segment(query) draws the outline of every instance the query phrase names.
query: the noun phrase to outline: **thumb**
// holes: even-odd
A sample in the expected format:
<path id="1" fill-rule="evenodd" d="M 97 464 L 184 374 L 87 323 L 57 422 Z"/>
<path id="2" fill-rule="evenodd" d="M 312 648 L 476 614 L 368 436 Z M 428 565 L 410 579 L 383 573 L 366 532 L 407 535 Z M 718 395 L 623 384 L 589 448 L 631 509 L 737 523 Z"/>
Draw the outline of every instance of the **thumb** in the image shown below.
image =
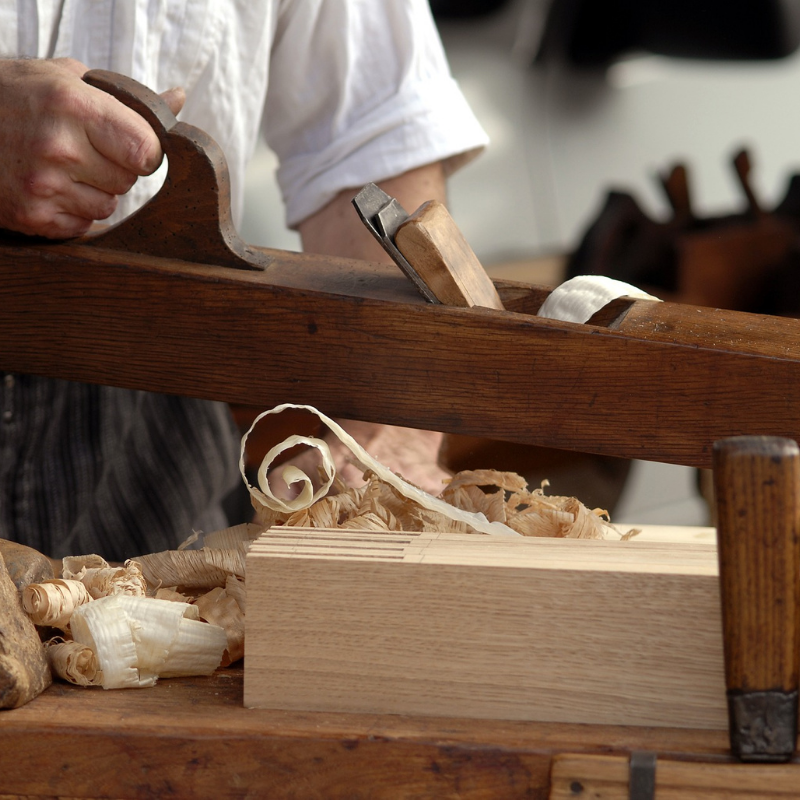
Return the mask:
<path id="1" fill-rule="evenodd" d="M 174 87 L 159 94 L 166 102 L 173 114 L 177 115 L 180 111 L 185 103 L 186 97 L 184 89 L 181 87 Z"/>

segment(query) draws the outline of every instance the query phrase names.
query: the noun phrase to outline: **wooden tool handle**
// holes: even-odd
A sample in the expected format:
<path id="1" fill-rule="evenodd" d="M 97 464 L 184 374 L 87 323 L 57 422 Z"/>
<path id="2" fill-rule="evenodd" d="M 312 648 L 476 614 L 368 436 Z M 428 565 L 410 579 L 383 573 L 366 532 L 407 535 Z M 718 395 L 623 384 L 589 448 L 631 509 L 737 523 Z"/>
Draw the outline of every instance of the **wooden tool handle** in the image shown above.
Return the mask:
<path id="1" fill-rule="evenodd" d="M 177 123 L 177 119 L 163 98 L 152 90 L 127 76 L 104 70 L 97 69 L 88 71 L 84 76 L 83 81 L 111 95 L 141 115 L 151 125 L 164 148 L 169 146 L 167 134 Z"/>
<path id="2" fill-rule="evenodd" d="M 446 305 L 469 307 L 477 306 L 503 310 L 503 304 L 491 280 L 443 204 L 434 200 L 423 204 L 399 227 L 395 236 L 395 245 L 416 271 L 440 302 Z"/>
<path id="3" fill-rule="evenodd" d="M 750 180 L 751 164 L 749 153 L 745 148 L 736 154 L 733 160 L 733 166 L 740 184 L 748 203 L 748 209 L 752 216 L 757 217 L 763 216 L 764 213 L 754 191 Z"/>
<path id="4" fill-rule="evenodd" d="M 795 442 L 786 438 L 741 436 L 718 441 L 714 447 L 714 469 L 718 522 L 718 541 L 726 678 L 730 716 L 732 749 L 743 760 L 763 761 L 786 760 L 794 753 L 797 730 L 800 633 L 800 450 Z"/>
<path id="5" fill-rule="evenodd" d="M 85 82 L 110 94 L 144 117 L 158 136 L 168 161 L 168 173 L 163 187 L 142 209 L 117 225 L 99 234 L 87 237 L 82 243 L 104 248 L 245 269 L 262 269 L 271 261 L 265 254 L 247 246 L 240 238 L 232 222 L 230 200 L 230 182 L 224 154 L 214 140 L 199 129 L 177 120 L 165 102 L 159 95 L 130 78 L 103 70 L 90 70 L 84 77 Z"/>
<path id="6" fill-rule="evenodd" d="M 668 174 L 661 176 L 661 182 L 677 221 L 685 223 L 692 219 L 693 215 L 687 168 L 682 164 L 676 164 Z"/>

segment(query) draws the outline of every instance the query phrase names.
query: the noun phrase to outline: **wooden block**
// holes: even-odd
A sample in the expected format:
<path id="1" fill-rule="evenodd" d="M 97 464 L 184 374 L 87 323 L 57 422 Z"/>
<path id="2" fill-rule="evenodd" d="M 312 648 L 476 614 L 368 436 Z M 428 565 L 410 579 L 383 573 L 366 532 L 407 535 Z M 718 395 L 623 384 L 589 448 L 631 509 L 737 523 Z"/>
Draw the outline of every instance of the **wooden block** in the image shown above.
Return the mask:
<path id="1" fill-rule="evenodd" d="M 503 310 L 503 304 L 491 280 L 443 204 L 437 201 L 430 201 L 424 204 L 401 225 L 395 235 L 395 245 L 414 268 L 439 301 L 446 305 L 469 307 L 478 306 Z"/>
<path id="2" fill-rule="evenodd" d="M 0 709 L 17 708 L 32 700 L 50 685 L 52 679 L 46 656 L 36 628 L 22 607 L 18 591 L 9 574 L 2 554 L 0 554 Z"/>
<path id="3" fill-rule="evenodd" d="M 58 562 L 50 559 L 34 549 L 16 542 L 0 538 L 0 556 L 3 560 L 8 574 L 17 590 L 20 591 L 30 583 L 37 583 L 54 577 L 54 567 L 60 566 Z"/>
<path id="4" fill-rule="evenodd" d="M 247 558 L 248 599 L 245 706 L 275 709 L 433 715 L 471 718 L 726 729 L 726 708 L 716 547 L 712 544 L 562 540 L 423 533 L 382 533 L 274 528 L 255 542 Z"/>

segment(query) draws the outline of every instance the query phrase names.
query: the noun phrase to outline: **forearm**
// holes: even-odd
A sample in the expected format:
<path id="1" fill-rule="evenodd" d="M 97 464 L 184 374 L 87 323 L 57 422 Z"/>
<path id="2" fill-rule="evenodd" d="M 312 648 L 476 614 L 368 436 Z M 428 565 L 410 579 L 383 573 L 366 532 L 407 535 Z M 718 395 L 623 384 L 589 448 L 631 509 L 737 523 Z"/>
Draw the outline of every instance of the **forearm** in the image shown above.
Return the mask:
<path id="1" fill-rule="evenodd" d="M 442 433 L 340 420 L 341 424 L 378 460 L 413 483 L 435 495 L 443 488 L 442 482 L 450 475 L 438 467 L 437 459 Z M 340 193 L 332 202 L 300 224 L 299 229 L 305 251 L 378 262 L 391 262 L 390 258 L 362 223 L 351 202 L 360 187 Z M 396 199 L 410 214 L 426 201 L 434 199 L 444 202 L 446 198 L 444 173 L 441 164 L 437 163 L 416 169 L 394 178 L 379 183 L 380 187 Z M 359 470 L 347 463 L 348 453 L 337 441 L 331 443 L 339 474 L 348 484 L 358 484 Z"/>
<path id="2" fill-rule="evenodd" d="M 362 223 L 352 205 L 352 199 L 361 187 L 357 187 L 343 191 L 322 209 L 301 222 L 298 227 L 304 251 L 386 263 L 392 261 Z M 444 202 L 446 198 L 445 180 L 442 165 L 437 162 L 411 171 L 379 183 L 382 189 L 397 200 L 410 214 L 424 202 L 435 199 Z"/>

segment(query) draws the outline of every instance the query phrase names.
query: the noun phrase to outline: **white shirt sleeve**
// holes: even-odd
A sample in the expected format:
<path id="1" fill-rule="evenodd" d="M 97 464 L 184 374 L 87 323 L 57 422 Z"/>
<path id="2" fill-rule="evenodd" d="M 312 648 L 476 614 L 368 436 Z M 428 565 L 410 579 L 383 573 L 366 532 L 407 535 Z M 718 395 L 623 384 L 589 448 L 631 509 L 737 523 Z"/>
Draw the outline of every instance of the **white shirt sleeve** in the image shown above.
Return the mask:
<path id="1" fill-rule="evenodd" d="M 396 176 L 410 169 L 442 160 L 449 172 L 475 156 L 489 141 L 450 73 L 427 0 L 287 0 L 283 3 L 273 45 L 263 124 L 264 137 L 279 158 L 278 180 L 286 206 L 287 223 L 291 228 L 326 204 L 341 190 Z"/>

